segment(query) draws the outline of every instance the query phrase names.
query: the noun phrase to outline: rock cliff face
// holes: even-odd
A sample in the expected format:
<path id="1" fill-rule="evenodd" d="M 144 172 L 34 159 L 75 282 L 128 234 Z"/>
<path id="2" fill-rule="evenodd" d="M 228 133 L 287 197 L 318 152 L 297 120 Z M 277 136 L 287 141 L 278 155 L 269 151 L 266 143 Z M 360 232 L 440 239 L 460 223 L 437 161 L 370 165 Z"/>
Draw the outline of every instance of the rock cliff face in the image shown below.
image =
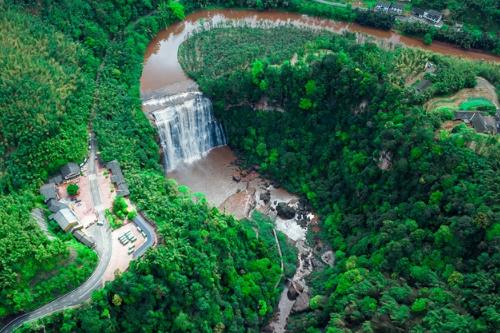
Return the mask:
<path id="1" fill-rule="evenodd" d="M 226 139 L 222 127 L 213 116 L 212 105 L 209 99 L 205 97 L 199 92 L 188 92 L 175 95 L 157 98 L 153 98 L 144 102 L 145 107 L 150 109 L 159 132 L 165 163 L 167 170 L 174 170 L 181 162 L 192 162 L 201 158 L 212 148 L 226 144 Z"/>

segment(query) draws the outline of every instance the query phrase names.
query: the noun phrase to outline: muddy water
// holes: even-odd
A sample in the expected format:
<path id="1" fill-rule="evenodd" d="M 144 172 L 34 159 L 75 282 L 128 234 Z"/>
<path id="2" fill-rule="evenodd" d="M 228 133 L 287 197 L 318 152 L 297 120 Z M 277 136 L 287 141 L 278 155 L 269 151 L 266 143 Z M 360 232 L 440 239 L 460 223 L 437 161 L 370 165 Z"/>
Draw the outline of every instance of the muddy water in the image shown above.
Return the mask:
<path id="1" fill-rule="evenodd" d="M 229 10 L 208 10 L 197 12 L 186 17 L 184 21 L 175 24 L 159 33 L 149 46 L 146 53 L 143 75 L 141 79 L 141 87 L 143 94 L 166 86 L 182 82 L 189 81 L 177 60 L 177 51 L 181 43 L 196 29 L 202 24 L 209 25 L 214 25 L 229 21 L 234 21 L 251 25 L 256 25 L 270 23 L 277 25 L 290 24 L 328 30 L 336 32 L 349 31 L 368 35 L 388 44 L 403 44 L 407 46 L 420 48 L 438 53 L 472 59 L 481 59 L 500 62 L 500 57 L 476 51 L 464 50 L 446 43 L 436 42 L 429 46 L 424 45 L 420 40 L 400 35 L 396 33 L 362 26 L 357 24 L 338 22 L 330 20 L 314 18 L 298 14 L 273 11 L 266 12 Z"/>
<path id="2" fill-rule="evenodd" d="M 272 330 L 277 333 L 285 332 L 286 323 L 291 312 L 299 308 L 298 304 L 308 304 L 308 288 L 304 281 L 312 269 L 312 250 L 306 243 L 307 224 L 300 224 L 296 219 L 284 220 L 276 217 L 274 208 L 277 202 L 289 202 L 298 198 L 283 190 L 274 188 L 264 179 L 257 177 L 237 182 L 232 179 L 237 169 L 234 162 L 236 157 L 229 147 L 220 147 L 211 150 L 201 159 L 192 163 L 179 165 L 176 169 L 168 173 L 168 176 L 189 187 L 195 192 L 203 192 L 210 204 L 232 213 L 239 218 L 247 215 L 250 210 L 254 208 L 264 212 L 276 219 L 276 229 L 286 234 L 299 250 L 299 265 L 292 281 L 292 285 L 288 284 L 282 292 L 278 306 L 278 310 L 269 325 Z M 444 43 L 435 42 L 430 46 L 426 46 L 420 41 L 393 33 L 351 24 L 313 18 L 301 15 L 281 12 L 267 12 L 224 10 L 199 11 L 188 16 L 185 21 L 173 25 L 158 34 L 150 44 L 147 50 L 141 82 L 141 91 L 144 102 L 150 98 L 176 94 L 197 89 L 196 84 L 185 75 L 177 59 L 179 45 L 194 31 L 202 26 L 208 27 L 231 21 L 252 26 L 265 26 L 290 25 L 328 30 L 334 32 L 349 31 L 359 33 L 358 38 L 362 40 L 369 36 L 374 37 L 377 42 L 387 47 L 402 44 L 412 47 L 417 47 L 443 54 L 472 59 L 483 59 L 493 61 L 500 61 L 498 57 L 473 51 L 465 51 Z M 269 190 L 271 194 L 271 205 L 263 203 L 259 198 L 260 194 Z M 297 300 L 288 297 L 290 287 L 301 290 Z M 144 105 L 145 113 L 151 111 Z"/>

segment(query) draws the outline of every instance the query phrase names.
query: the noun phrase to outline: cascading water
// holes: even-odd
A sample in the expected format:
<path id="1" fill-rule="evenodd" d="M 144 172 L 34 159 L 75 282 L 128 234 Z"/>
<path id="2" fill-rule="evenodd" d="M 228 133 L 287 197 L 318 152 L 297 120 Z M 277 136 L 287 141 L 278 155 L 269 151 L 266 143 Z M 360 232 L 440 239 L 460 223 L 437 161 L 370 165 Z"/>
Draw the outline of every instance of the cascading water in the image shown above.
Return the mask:
<path id="1" fill-rule="evenodd" d="M 150 99 L 143 104 L 150 109 L 158 129 L 164 154 L 165 164 L 168 171 L 173 170 L 182 162 L 189 163 L 201 158 L 209 151 L 213 148 L 226 144 L 226 139 L 221 124 L 214 119 L 211 101 L 199 92 L 187 92 L 171 96 Z"/>

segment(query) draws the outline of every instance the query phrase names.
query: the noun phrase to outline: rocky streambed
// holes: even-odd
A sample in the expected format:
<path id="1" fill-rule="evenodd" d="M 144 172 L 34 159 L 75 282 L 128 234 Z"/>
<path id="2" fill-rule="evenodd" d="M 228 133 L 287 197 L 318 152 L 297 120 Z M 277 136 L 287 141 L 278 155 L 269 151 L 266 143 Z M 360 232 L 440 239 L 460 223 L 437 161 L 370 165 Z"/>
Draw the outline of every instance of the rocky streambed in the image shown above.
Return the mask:
<path id="1" fill-rule="evenodd" d="M 181 184 L 187 185 L 195 192 L 205 193 L 208 202 L 222 211 L 233 214 L 237 218 L 241 219 L 250 217 L 254 209 L 268 216 L 275 222 L 275 229 L 286 235 L 289 242 L 295 246 L 298 254 L 296 271 L 292 278 L 285 281 L 278 305 L 272 319 L 263 331 L 276 333 L 285 332 L 288 319 L 291 314 L 305 311 L 309 309 L 310 292 L 306 279 L 314 269 L 328 265 L 333 265 L 334 260 L 332 252 L 313 236 L 319 231 L 318 219 L 306 202 L 283 189 L 276 183 L 262 177 L 257 166 L 246 169 L 240 168 L 236 156 L 228 147 L 219 147 L 211 150 L 203 159 L 182 165 L 175 170 L 168 173 L 169 177 L 174 178 Z M 310 229 L 313 234 L 310 243 L 306 237 Z"/>

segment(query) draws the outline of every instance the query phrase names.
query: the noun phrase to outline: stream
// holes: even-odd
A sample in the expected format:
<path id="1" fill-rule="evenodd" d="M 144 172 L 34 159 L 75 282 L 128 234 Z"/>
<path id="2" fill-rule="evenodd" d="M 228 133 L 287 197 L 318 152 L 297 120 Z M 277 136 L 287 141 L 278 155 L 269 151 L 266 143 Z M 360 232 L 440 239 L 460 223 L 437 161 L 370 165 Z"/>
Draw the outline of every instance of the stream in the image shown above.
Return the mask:
<path id="1" fill-rule="evenodd" d="M 472 59 L 499 61 L 498 57 L 480 52 L 463 50 L 445 43 L 435 42 L 429 46 L 424 45 L 421 41 L 390 32 L 343 22 L 314 18 L 302 15 L 275 11 L 266 12 L 230 10 L 207 10 L 190 14 L 184 21 L 177 23 L 162 31 L 149 44 L 145 57 L 143 73 L 141 80 L 141 94 L 144 112 L 158 129 L 167 176 L 174 179 L 180 184 L 189 186 L 193 192 L 204 193 L 209 204 L 240 219 L 249 216 L 254 209 L 271 217 L 275 222 L 275 229 L 284 233 L 298 250 L 298 267 L 291 281 L 287 281 L 281 294 L 277 310 L 264 332 L 285 333 L 288 318 L 292 312 L 300 312 L 307 309 L 309 302 L 309 290 L 305 280 L 315 266 L 333 265 L 334 259 L 332 252 L 317 244 L 313 248 L 305 241 L 309 226 L 318 231 L 317 219 L 296 196 L 280 188 L 260 176 L 257 168 L 242 171 L 238 166 L 236 156 L 226 144 L 226 139 L 221 126 L 213 116 L 211 101 L 200 92 L 195 82 L 188 78 L 178 62 L 177 55 L 179 47 L 196 29 L 214 27 L 228 22 L 258 27 L 272 27 L 286 25 L 326 30 L 338 33 L 345 31 L 355 32 L 360 43 L 370 37 L 381 46 L 391 48 L 401 44 L 411 47 L 416 47 L 443 54 Z M 285 219 L 278 216 L 276 207 L 280 203 L 285 203 L 298 213 L 293 218 Z"/>

